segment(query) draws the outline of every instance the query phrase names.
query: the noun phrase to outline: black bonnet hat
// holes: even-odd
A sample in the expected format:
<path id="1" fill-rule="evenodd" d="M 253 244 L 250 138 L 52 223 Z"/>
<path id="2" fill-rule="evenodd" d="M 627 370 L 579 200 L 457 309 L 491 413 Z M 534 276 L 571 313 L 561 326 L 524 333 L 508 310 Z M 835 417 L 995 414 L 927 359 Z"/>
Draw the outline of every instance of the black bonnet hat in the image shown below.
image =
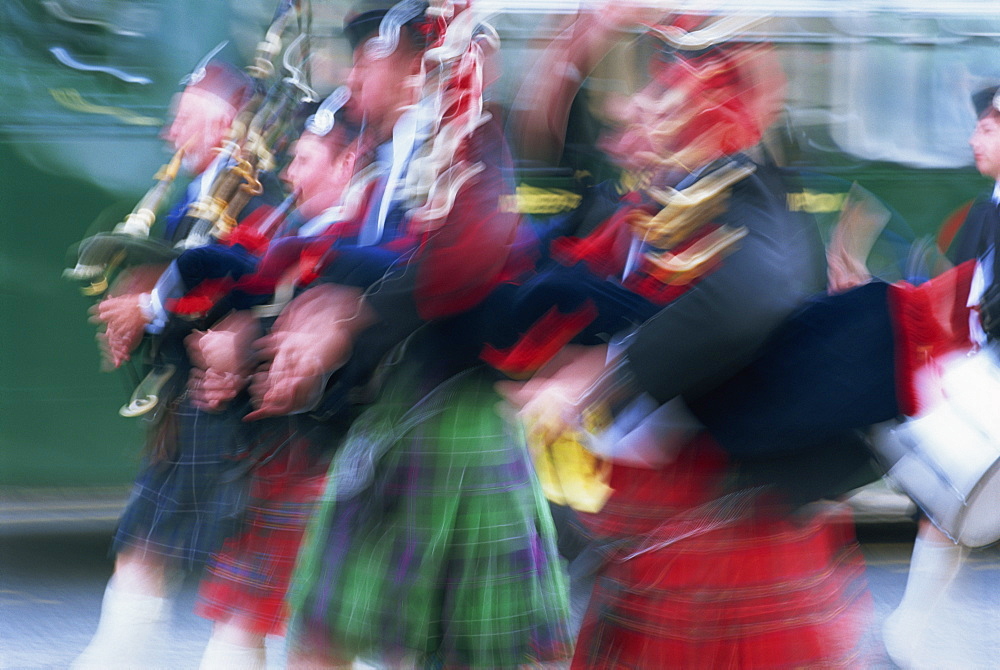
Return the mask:
<path id="1" fill-rule="evenodd" d="M 354 4 L 345 16 L 343 31 L 349 42 L 352 51 L 358 47 L 365 39 L 377 32 L 384 17 L 398 4 L 402 10 L 404 5 L 411 6 L 414 12 L 408 12 L 411 14 L 419 10 L 418 14 L 407 19 L 406 24 L 423 18 L 429 3 L 418 0 L 360 0 Z"/>
<path id="2" fill-rule="evenodd" d="M 1000 86 L 996 85 L 979 90 L 971 96 L 977 118 L 982 118 L 990 109 L 1000 111 L 1000 100 L 997 99 L 997 94 L 1000 90 Z"/>

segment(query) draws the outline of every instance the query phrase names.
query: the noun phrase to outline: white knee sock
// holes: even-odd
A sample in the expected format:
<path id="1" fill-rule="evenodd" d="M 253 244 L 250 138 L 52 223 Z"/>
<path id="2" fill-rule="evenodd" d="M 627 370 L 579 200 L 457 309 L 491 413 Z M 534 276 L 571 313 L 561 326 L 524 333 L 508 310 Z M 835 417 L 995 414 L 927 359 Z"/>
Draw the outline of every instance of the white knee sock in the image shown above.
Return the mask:
<path id="1" fill-rule="evenodd" d="M 262 642 L 259 646 L 249 647 L 222 640 L 212 635 L 201 659 L 199 670 L 266 670 L 266 648 Z"/>
<path id="2" fill-rule="evenodd" d="M 97 630 L 88 646 L 72 665 L 73 670 L 107 670 L 113 668 L 129 668 L 150 667 L 148 653 L 151 644 L 160 634 L 169 616 L 169 599 L 117 590 L 110 582 L 103 599 L 100 619 Z"/>
<path id="3" fill-rule="evenodd" d="M 968 552 L 967 548 L 961 545 L 928 540 L 918 536 L 914 544 L 904 595 L 898 607 L 886 620 L 883 630 L 883 637 L 887 651 L 894 661 L 903 668 L 915 667 L 920 653 L 920 644 L 932 619 L 934 611 L 958 573 Z"/>
<path id="4" fill-rule="evenodd" d="M 898 609 L 906 611 L 921 612 L 931 609 L 937 604 L 957 575 L 968 552 L 967 548 L 962 545 L 932 541 L 918 537 L 915 542 L 910 564 L 905 592 Z"/>

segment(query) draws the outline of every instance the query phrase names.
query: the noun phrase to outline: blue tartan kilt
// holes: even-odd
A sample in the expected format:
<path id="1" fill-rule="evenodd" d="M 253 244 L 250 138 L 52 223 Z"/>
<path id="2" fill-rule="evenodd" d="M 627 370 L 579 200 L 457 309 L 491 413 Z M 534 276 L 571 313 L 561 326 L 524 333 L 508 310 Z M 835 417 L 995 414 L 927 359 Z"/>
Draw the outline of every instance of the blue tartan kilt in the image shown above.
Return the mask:
<path id="1" fill-rule="evenodd" d="M 128 548 L 137 549 L 180 562 L 187 570 L 207 560 L 239 526 L 246 505 L 248 481 L 247 471 L 248 431 L 241 419 L 247 410 L 246 401 L 234 403 L 222 412 L 210 413 L 198 410 L 182 398 L 163 420 L 174 422 L 176 427 L 165 457 L 148 459 L 133 486 L 128 504 L 119 522 L 112 549 L 116 553 Z"/>

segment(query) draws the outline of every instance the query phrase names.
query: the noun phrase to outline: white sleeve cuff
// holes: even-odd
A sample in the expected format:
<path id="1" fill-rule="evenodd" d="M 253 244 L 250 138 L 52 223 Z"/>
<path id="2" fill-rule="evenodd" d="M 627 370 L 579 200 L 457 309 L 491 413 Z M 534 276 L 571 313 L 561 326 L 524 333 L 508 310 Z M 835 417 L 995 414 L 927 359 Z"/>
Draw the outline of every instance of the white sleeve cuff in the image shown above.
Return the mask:
<path id="1" fill-rule="evenodd" d="M 140 307 L 142 308 L 147 320 L 146 332 L 153 334 L 157 334 L 162 333 L 166 325 L 168 319 L 168 315 L 163 305 L 156 288 L 154 288 L 151 293 L 140 295 Z"/>

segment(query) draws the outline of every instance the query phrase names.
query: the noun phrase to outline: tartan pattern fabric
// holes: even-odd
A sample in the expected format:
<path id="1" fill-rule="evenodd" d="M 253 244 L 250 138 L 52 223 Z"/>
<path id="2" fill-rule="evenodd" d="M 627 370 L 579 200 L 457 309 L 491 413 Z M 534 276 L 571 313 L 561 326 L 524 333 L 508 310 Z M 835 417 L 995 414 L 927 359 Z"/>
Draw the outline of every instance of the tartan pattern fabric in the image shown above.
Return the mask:
<path id="1" fill-rule="evenodd" d="M 182 399 L 165 421 L 176 421 L 176 440 L 166 458 L 148 460 L 133 486 L 128 503 L 118 524 L 113 543 L 114 553 L 131 548 L 178 561 L 187 570 L 207 560 L 237 528 L 246 502 L 246 482 L 242 457 L 244 452 L 241 416 L 246 408 L 238 404 L 219 413 L 209 413 L 198 410 Z"/>
<path id="2" fill-rule="evenodd" d="M 238 621 L 240 627 L 260 635 L 283 634 L 287 617 L 286 594 L 307 522 L 323 489 L 329 461 L 323 450 L 324 444 L 314 444 L 316 440 L 334 440 L 336 436 L 316 425 L 312 433 L 299 429 L 302 422 L 316 423 L 305 417 L 293 415 L 254 423 L 259 432 L 253 451 L 268 454 L 264 461 L 249 473 L 249 499 L 243 526 L 240 532 L 226 540 L 224 547 L 209 560 L 200 586 L 195 610 L 198 615 L 219 622 Z"/>
<path id="3" fill-rule="evenodd" d="M 572 668 L 834 668 L 867 667 L 863 637 L 873 607 L 864 576 L 864 562 L 855 538 L 849 512 L 836 505 L 792 516 L 758 492 L 726 492 L 726 463 L 712 443 L 702 437 L 670 466 L 658 471 L 615 465 L 610 485 L 616 490 L 599 515 L 581 515 L 602 548 L 606 562 L 599 573 L 573 661 Z"/>
<path id="4" fill-rule="evenodd" d="M 500 668 L 567 658 L 571 650 L 566 581 L 556 550 L 552 519 L 533 473 L 523 439 L 498 413 L 498 399 L 489 376 L 478 371 L 456 377 L 436 388 L 416 406 L 421 419 L 412 422 L 415 383 L 408 370 L 389 380 L 382 398 L 357 422 L 337 458 L 350 451 L 350 443 L 372 435 L 374 445 L 388 441 L 367 487 L 339 497 L 336 458 L 318 514 L 310 526 L 293 580 L 290 648 L 334 651 L 339 655 L 372 658 L 403 653 L 435 666 Z"/>
<path id="5" fill-rule="evenodd" d="M 970 325 L 971 310 L 967 305 L 977 263 L 968 260 L 919 285 L 899 281 L 888 288 L 888 302 L 893 319 L 895 342 L 895 365 L 897 389 L 902 413 L 913 416 L 925 411 L 937 401 L 936 393 L 929 389 L 921 376 L 939 365 L 950 355 L 971 353 L 976 347 Z"/>

